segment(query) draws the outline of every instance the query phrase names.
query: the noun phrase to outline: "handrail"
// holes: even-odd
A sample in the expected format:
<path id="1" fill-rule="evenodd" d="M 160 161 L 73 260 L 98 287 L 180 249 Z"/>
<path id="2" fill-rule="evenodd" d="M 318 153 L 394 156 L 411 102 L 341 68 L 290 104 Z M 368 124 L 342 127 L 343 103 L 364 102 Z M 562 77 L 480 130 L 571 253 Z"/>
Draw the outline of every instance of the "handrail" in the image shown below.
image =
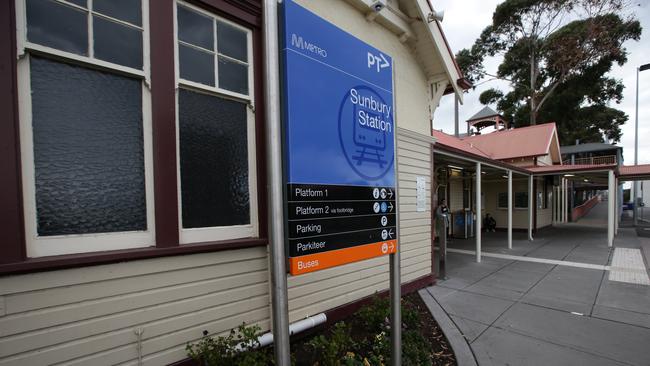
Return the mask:
<path id="1" fill-rule="evenodd" d="M 577 158 L 572 161 L 571 159 L 567 159 L 563 161 L 563 165 L 608 165 L 617 163 L 617 155 L 609 155 L 607 156 L 599 156 L 584 158 Z"/>

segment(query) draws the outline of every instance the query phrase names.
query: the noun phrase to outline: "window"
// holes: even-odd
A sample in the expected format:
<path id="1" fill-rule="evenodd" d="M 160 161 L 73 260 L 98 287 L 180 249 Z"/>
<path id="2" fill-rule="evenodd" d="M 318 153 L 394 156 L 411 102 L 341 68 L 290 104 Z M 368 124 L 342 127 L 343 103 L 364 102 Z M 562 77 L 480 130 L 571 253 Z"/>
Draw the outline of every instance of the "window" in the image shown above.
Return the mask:
<path id="1" fill-rule="evenodd" d="M 497 207 L 497 208 L 502 209 L 507 209 L 508 207 L 508 196 L 507 192 L 500 192 L 499 194 L 498 192 Z"/>
<path id="2" fill-rule="evenodd" d="M 250 31 L 196 7 L 177 1 L 176 9 L 177 81 L 178 91 L 177 95 L 178 159 L 179 163 L 180 239 L 181 243 L 201 242 L 257 236 L 257 216 L 254 121 L 252 89 L 252 71 L 249 65 L 252 53 Z"/>
<path id="3" fill-rule="evenodd" d="M 27 252 L 29 257 L 131 248 L 153 245 L 153 199 L 152 188 L 149 92 L 145 82 L 148 77 L 146 1 L 132 0 L 25 0 L 17 2 L 18 50 L 20 58 L 18 66 L 21 144 Z"/>
<path id="4" fill-rule="evenodd" d="M 515 192 L 514 203 L 514 207 L 517 208 L 528 208 L 528 192 Z"/>

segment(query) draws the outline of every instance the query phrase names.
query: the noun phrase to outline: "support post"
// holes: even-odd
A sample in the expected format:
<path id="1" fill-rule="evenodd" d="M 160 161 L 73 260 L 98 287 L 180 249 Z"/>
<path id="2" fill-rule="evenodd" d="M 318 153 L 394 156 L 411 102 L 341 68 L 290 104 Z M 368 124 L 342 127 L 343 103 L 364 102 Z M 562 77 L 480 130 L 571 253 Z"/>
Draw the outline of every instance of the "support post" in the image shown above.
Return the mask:
<path id="1" fill-rule="evenodd" d="M 614 201 L 614 236 L 618 235 L 618 221 L 621 216 L 618 212 L 619 208 L 621 205 L 618 201 L 618 178 L 614 178 L 614 186 L 616 190 L 616 194 L 613 196 L 617 198 Z"/>
<path id="2" fill-rule="evenodd" d="M 567 208 L 566 207 L 566 178 L 562 178 L 562 188 L 561 201 L 562 199 L 561 205 L 562 209 L 561 212 L 562 222 L 565 223 L 567 222 L 566 217 Z"/>
<path id="3" fill-rule="evenodd" d="M 564 183 L 564 222 L 569 222 L 569 180 L 565 178 Z"/>
<path id="4" fill-rule="evenodd" d="M 264 1 L 264 45 L 266 57 L 264 58 L 265 84 L 265 107 L 267 115 L 266 132 L 269 204 L 269 237 L 271 280 L 272 323 L 274 343 L 275 364 L 279 366 L 291 366 L 287 285 L 285 261 L 284 232 L 284 207 L 282 157 L 282 144 L 280 112 L 279 50 L 278 41 L 278 1 Z"/>
<path id="5" fill-rule="evenodd" d="M 482 179 L 481 163 L 476 162 L 476 195 L 475 199 L 476 205 L 476 262 L 479 263 L 481 262 L 481 246 L 482 224 L 482 220 L 481 193 L 481 177 Z"/>
<path id="6" fill-rule="evenodd" d="M 614 236 L 614 224 L 615 200 L 616 202 L 615 195 L 616 195 L 615 188 L 615 182 L 614 171 L 610 170 L 608 173 L 608 231 L 607 229 L 608 237 L 608 246 L 611 247 L 613 246 Z"/>
<path id="7" fill-rule="evenodd" d="M 529 200 L 528 205 L 528 239 L 529 241 L 533 241 L 532 231 L 533 229 L 533 211 L 534 207 L 533 205 L 535 201 L 534 202 L 533 181 L 533 177 L 534 176 L 530 175 L 528 181 L 528 196 Z"/>
<path id="8" fill-rule="evenodd" d="M 560 221 L 559 215 L 560 209 L 558 205 L 560 202 L 559 195 L 560 197 L 560 190 L 558 186 L 553 186 L 553 223 L 556 224 Z"/>
<path id="9" fill-rule="evenodd" d="M 508 170 L 508 206 L 507 221 L 508 243 L 508 249 L 512 249 L 512 228 L 513 220 L 512 216 L 513 212 L 513 203 L 512 180 L 512 170 Z"/>

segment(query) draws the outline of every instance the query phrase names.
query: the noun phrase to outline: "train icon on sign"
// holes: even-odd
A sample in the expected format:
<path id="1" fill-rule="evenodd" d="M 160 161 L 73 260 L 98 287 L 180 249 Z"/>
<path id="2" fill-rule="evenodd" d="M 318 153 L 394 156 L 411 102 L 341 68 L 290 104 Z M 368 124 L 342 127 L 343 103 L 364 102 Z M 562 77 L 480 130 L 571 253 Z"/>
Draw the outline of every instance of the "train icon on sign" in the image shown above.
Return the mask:
<path id="1" fill-rule="evenodd" d="M 381 178 L 391 171 L 394 161 L 394 144 L 393 140 L 394 134 L 392 102 L 392 97 L 365 85 L 359 85 L 348 89 L 341 102 L 338 115 L 339 141 L 345 157 L 349 165 L 359 176 L 368 180 L 376 180 Z"/>

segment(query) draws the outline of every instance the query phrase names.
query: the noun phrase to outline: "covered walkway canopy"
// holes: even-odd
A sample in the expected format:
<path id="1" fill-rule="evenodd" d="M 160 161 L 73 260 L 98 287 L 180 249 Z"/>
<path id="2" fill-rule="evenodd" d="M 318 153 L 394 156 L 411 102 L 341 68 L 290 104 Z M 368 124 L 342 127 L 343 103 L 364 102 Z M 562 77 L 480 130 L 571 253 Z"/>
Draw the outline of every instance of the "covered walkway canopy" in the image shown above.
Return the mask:
<path id="1" fill-rule="evenodd" d="M 523 159 L 510 158 L 504 161 L 494 157 L 484 144 L 474 144 L 471 138 L 460 139 L 435 130 L 431 133 L 436 140 L 434 147 L 434 163 L 436 178 L 433 189 L 437 196 L 437 201 L 449 197 L 450 206 L 455 199 L 459 214 L 472 215 L 475 222 L 476 261 L 481 262 L 481 228 L 487 201 L 492 209 L 497 208 L 502 222 L 507 222 L 507 247 L 512 250 L 512 234 L 514 222 L 527 231 L 528 240 L 532 241 L 539 220 L 544 220 L 545 225 L 569 222 L 569 210 L 570 182 L 579 182 L 581 186 L 595 190 L 606 190 L 613 193 L 608 195 L 608 211 L 607 239 L 608 245 L 612 246 L 618 223 L 616 209 L 619 198 L 616 175 L 618 168 L 616 164 L 587 165 L 563 165 L 559 160 L 557 165 L 518 166 L 525 163 Z M 457 187 L 453 193 L 449 182 L 454 179 L 461 182 L 462 192 Z M 484 193 L 484 186 L 494 188 L 488 198 Z M 549 154 L 555 162 L 556 157 L 553 150 Z M 513 183 L 517 184 L 519 191 L 513 191 Z M 552 131 L 551 139 L 556 139 L 556 132 Z M 546 216 L 538 215 L 538 211 L 544 211 Z M 495 136 L 508 132 L 494 132 Z M 537 158 L 528 160 L 538 163 Z M 525 150 L 530 150 L 531 146 L 526 146 Z M 538 132 L 543 128 L 535 128 Z M 513 210 L 517 216 L 513 218 Z"/>

